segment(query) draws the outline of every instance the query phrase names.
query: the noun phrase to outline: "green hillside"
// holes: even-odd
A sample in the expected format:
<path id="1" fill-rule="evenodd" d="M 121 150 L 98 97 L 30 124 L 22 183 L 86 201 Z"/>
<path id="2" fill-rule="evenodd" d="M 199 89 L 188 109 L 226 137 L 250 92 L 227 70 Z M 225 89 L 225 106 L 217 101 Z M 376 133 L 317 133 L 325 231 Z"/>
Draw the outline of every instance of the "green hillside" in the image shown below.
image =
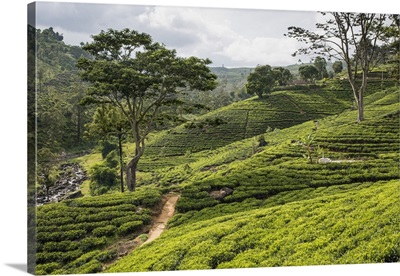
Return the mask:
<path id="1" fill-rule="evenodd" d="M 201 118 L 219 118 L 214 114 L 230 114 L 242 107 L 252 114 L 281 114 L 275 117 L 284 127 L 260 132 L 267 144 L 261 145 L 253 135 L 257 134 L 257 128 L 248 123 L 246 140 L 243 127 L 238 137 L 213 148 L 190 153 L 182 146 L 177 156 L 169 156 L 178 166 L 168 166 L 168 156 L 155 151 L 157 142 L 164 139 L 163 133 L 154 135 L 144 161 L 156 163 L 151 172 L 140 175 L 138 190 L 134 193 L 118 193 L 70 200 L 38 207 L 37 250 L 37 274 L 91 273 L 102 271 L 105 267 L 107 272 L 197 269 L 359 263 L 394 262 L 400 261 L 399 238 L 399 169 L 398 165 L 399 139 L 399 89 L 395 87 L 368 94 L 366 98 L 365 122 L 355 123 L 356 111 L 349 108 L 344 94 L 316 90 L 298 91 L 277 91 L 268 99 L 250 99 L 216 111 Z M 156 212 L 162 194 L 170 191 L 180 192 L 181 196 L 176 207 L 177 212 L 168 223 L 168 229 L 158 239 L 135 250 L 125 256 L 118 254 L 122 239 L 132 240 L 148 232 L 152 214 Z M 315 135 L 313 156 L 315 161 L 322 155 L 333 160 L 327 164 L 309 164 L 305 148 L 298 142 L 311 133 Z M 210 135 L 216 143 L 225 139 L 224 132 L 228 132 L 227 123 L 213 127 L 222 130 L 218 135 Z M 299 109 L 305 110 L 304 117 L 284 121 L 295 105 L 299 116 Z M 211 193 L 228 188 L 233 191 L 230 195 L 217 199 Z M 194 139 L 201 134 L 188 134 L 198 146 L 206 142 Z M 278 102 L 283 105 L 283 112 L 278 112 Z M 170 132 L 185 130 L 183 125 Z M 259 116 L 247 116 L 256 120 Z"/>
<path id="2" fill-rule="evenodd" d="M 372 184 L 355 185 L 344 192 L 320 189 L 313 192 L 315 197 L 311 199 L 302 199 L 302 195 L 296 195 L 296 201 L 280 206 L 262 208 L 254 205 L 253 209 L 198 222 L 193 222 L 177 227 L 172 228 L 155 241 L 135 251 L 130 255 L 118 261 L 106 272 L 181 270 L 221 268 L 234 268 L 280 266 L 389 262 L 397 262 L 400 256 L 399 243 L 400 235 L 398 231 L 400 224 L 398 218 L 399 209 L 398 189 L 399 181 L 391 181 Z"/>
<path id="3" fill-rule="evenodd" d="M 41 30 L 31 27 L 30 32 L 36 46 L 28 55 L 36 59 L 35 82 L 27 86 L 37 99 L 30 107 L 29 123 L 38 128 L 31 130 L 34 171 L 30 177 L 29 242 L 35 241 L 35 248 L 29 248 L 29 260 L 38 275 L 235 268 L 400 262 L 400 169 L 399 164 L 400 142 L 400 90 L 397 73 L 390 61 L 377 65 L 368 75 L 367 86 L 363 99 L 365 120 L 358 119 L 357 106 L 346 71 L 306 84 L 275 85 L 283 83 L 273 73 L 274 86 L 269 93 L 261 98 L 249 96 L 245 89 L 247 78 L 254 68 L 205 67 L 210 61 L 194 58 L 177 58 L 175 50 L 140 42 L 148 39 L 134 34 L 129 40 L 128 29 L 110 38 L 110 47 L 103 48 L 108 39 L 104 32 L 98 36 L 100 44 L 75 46 L 64 44 L 62 35 L 51 28 Z M 396 59 L 396 30 L 384 30 L 395 41 L 379 50 L 385 58 Z M 298 70 L 302 63 L 286 66 L 297 80 Z M 217 85 L 209 74 L 208 69 L 217 76 Z M 126 45 L 139 38 L 139 45 Z M 119 52 L 116 41 L 124 41 Z M 82 56 L 89 59 L 76 63 Z M 387 57 L 382 52 L 393 50 Z"/>
<path id="4" fill-rule="evenodd" d="M 304 86 L 301 90 L 286 90 L 273 92 L 270 96 L 260 99 L 255 97 L 232 104 L 198 117 L 189 122 L 172 129 L 153 136 L 149 142 L 146 151 L 147 156 L 161 156 L 160 161 L 144 157 L 139 166 L 140 170 L 147 171 L 159 167 L 163 167 L 180 164 L 179 157 L 185 155 L 206 150 L 213 150 L 237 141 L 278 129 L 283 129 L 309 120 L 318 119 L 326 116 L 340 113 L 351 106 L 351 99 L 347 90 L 332 91 L 320 88 L 316 89 L 308 89 Z"/>
<path id="5" fill-rule="evenodd" d="M 168 179 L 179 179 L 181 184 L 170 186 L 181 190 L 182 194 L 177 206 L 178 212 L 169 223 L 169 229 L 158 239 L 116 262 L 108 271 L 140 271 L 248 267 L 359 263 L 396 262 L 400 260 L 399 233 L 400 222 L 397 215 L 399 211 L 399 169 L 398 165 L 399 139 L 399 90 L 393 87 L 371 95 L 366 99 L 366 121 L 358 124 L 354 122 L 356 111 L 348 111 L 319 120 L 314 146 L 320 146 L 325 156 L 333 160 L 328 164 L 310 164 L 304 156 L 305 149 L 297 144 L 300 138 L 309 134 L 316 125 L 313 120 L 288 128 L 264 134 L 267 145 L 251 152 L 253 138 L 231 144 L 189 165 L 191 171 L 186 173 L 184 164 L 159 175 L 160 183 L 168 188 Z M 220 200 L 211 197 L 211 193 L 225 187 L 233 189 L 233 193 Z"/>

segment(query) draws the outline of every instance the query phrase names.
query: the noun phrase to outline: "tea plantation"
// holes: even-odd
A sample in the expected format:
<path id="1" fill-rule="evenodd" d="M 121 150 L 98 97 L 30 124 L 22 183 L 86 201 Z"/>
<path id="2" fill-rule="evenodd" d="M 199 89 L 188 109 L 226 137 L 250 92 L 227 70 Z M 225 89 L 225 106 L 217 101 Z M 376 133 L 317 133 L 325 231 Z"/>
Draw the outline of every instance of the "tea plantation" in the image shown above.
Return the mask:
<path id="1" fill-rule="evenodd" d="M 116 194 L 70 200 L 38 207 L 37 216 L 37 252 L 36 260 L 37 264 L 36 273 L 41 274 L 93 273 L 101 271 L 104 263 L 110 262 L 118 257 L 118 250 L 106 248 L 120 238 L 137 234 L 146 225 L 151 223 L 152 208 L 160 201 L 161 195 L 159 191 L 153 188 L 147 187 L 131 194 Z"/>
<path id="2" fill-rule="evenodd" d="M 144 155 L 139 164 L 138 189 L 133 193 L 112 193 L 94 197 L 89 196 L 38 207 L 37 223 L 37 274 L 55 274 L 78 273 L 178 270 L 361 263 L 400 262 L 400 230 L 399 168 L 400 136 L 399 89 L 395 87 L 377 89 L 366 97 L 365 121 L 356 124 L 356 110 L 352 110 L 350 97 L 346 89 L 339 86 L 332 88 L 328 84 L 327 88 L 308 88 L 276 91 L 264 99 L 251 98 L 214 111 L 170 130 L 152 134 Z M 180 192 L 175 215 L 169 220 L 167 229 L 155 240 L 120 258 L 114 245 L 124 238 L 132 239 L 147 231 L 156 207 L 164 194 L 171 191 Z M 219 198 L 212 195 L 226 189 L 231 193 Z M 330 162 L 323 164 L 317 162 L 320 157 L 330 158 Z M 313 138 L 307 147 L 306 137 Z"/>
<path id="3" fill-rule="evenodd" d="M 366 120 L 361 123 L 355 123 L 356 111 L 347 110 L 339 114 L 263 134 L 267 145 L 259 146 L 254 138 L 245 139 L 214 150 L 203 156 L 192 154 L 196 161 L 167 170 L 160 170 L 155 180 L 164 189 L 179 189 L 182 193 L 177 205 L 178 213 L 169 222 L 169 229 L 159 238 L 118 261 L 106 271 L 146 271 L 308 265 L 362 263 L 398 262 L 400 258 L 400 222 L 399 177 L 398 154 L 400 150 L 399 137 L 399 101 L 397 88 L 388 88 L 367 97 Z M 299 141 L 311 133 L 314 137 L 313 146 L 314 163 L 310 163 L 305 147 Z M 217 190 L 228 188 L 234 192 L 218 200 L 210 195 Z M 325 164 L 314 162 L 322 156 L 330 158 L 332 162 Z"/>
<path id="4" fill-rule="evenodd" d="M 303 86 L 302 90 L 293 90 L 277 91 L 262 99 L 255 97 L 235 103 L 206 114 L 173 129 L 162 132 L 152 137 L 148 144 L 146 151 L 147 156 L 152 158 L 144 158 L 139 165 L 140 171 L 148 171 L 160 168 L 187 163 L 187 159 L 180 157 L 207 150 L 214 150 L 237 141 L 265 133 L 267 130 L 282 129 L 307 121 L 324 117 L 330 115 L 337 114 L 350 107 L 351 101 L 348 91 L 328 91 L 320 87 L 309 89 Z"/>

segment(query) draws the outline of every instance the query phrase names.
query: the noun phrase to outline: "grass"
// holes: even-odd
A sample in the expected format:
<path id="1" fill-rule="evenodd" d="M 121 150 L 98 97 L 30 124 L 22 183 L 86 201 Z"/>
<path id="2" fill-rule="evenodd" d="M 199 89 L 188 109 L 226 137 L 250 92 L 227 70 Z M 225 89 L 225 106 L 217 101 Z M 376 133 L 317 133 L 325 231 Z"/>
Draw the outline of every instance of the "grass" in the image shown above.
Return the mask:
<path id="1" fill-rule="evenodd" d="M 93 166 L 97 164 L 101 163 L 102 159 L 101 153 L 99 152 L 93 152 L 93 153 L 79 157 L 74 159 L 74 162 L 78 162 L 82 167 L 87 174 Z M 80 184 L 82 195 L 86 196 L 90 195 L 90 179 L 85 179 L 81 185 Z"/>

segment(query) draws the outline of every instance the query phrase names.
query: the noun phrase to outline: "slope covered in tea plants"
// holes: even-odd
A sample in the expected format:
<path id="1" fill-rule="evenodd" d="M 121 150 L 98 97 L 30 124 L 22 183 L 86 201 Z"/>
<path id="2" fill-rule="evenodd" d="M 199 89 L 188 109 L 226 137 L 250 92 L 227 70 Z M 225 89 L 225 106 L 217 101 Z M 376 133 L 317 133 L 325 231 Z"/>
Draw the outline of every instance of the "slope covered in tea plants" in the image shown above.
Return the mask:
<path id="1" fill-rule="evenodd" d="M 397 90 L 391 89 L 383 91 L 380 99 L 368 105 L 366 109 L 366 115 L 369 119 L 361 123 L 353 122 L 357 111 L 347 111 L 338 116 L 330 117 L 318 121 L 318 130 L 314 132 L 315 122 L 307 122 L 300 125 L 274 132 L 266 133 L 264 136 L 269 145 L 257 148 L 257 153 L 252 148 L 252 141 L 243 142 L 234 145 L 239 148 L 231 151 L 227 148 L 227 152 L 219 152 L 215 155 L 209 155 L 205 161 L 191 164 L 191 170 L 182 185 L 182 197 L 178 204 L 178 210 L 183 212 L 200 209 L 221 203 L 210 196 L 210 192 L 226 187 L 234 190 L 232 194 L 224 198 L 223 202 L 241 201 L 247 198 L 252 197 L 263 199 L 283 191 L 368 181 L 397 179 L 399 175 L 398 162 L 399 142 L 399 120 Z M 334 162 L 327 164 L 310 164 L 308 159 L 303 157 L 307 152 L 299 142 L 311 133 L 315 138 L 312 146 L 314 150 L 314 161 L 323 156 L 331 158 Z M 174 177 L 174 169 L 166 173 L 170 178 L 185 179 L 183 175 Z"/>
<path id="2" fill-rule="evenodd" d="M 94 197 L 87 197 L 39 206 L 37 210 L 37 237 L 36 274 L 42 275 L 47 274 L 92 273 L 101 271 L 104 264 L 118 258 L 118 248 L 108 247 L 125 236 L 133 237 L 139 233 L 141 229 L 151 223 L 152 209 L 161 199 L 161 193 L 156 189 L 147 186 L 146 189 L 139 189 L 136 193 L 110 194 Z"/>
<path id="3" fill-rule="evenodd" d="M 170 130 L 159 133 L 151 138 L 146 149 L 146 154 L 139 165 L 139 169 L 143 171 L 187 163 L 183 156 L 206 150 L 214 150 L 223 146 L 273 130 L 286 128 L 309 120 L 321 118 L 330 115 L 337 114 L 351 106 L 351 100 L 347 91 L 326 91 L 321 88 L 311 89 L 304 87 L 300 90 L 293 90 L 277 91 L 262 99 L 255 97 L 235 103 L 204 115 Z"/>
<path id="4" fill-rule="evenodd" d="M 297 201 L 280 206 L 249 210 L 172 228 L 157 240 L 135 251 L 130 255 L 122 259 L 109 269 L 110 272 L 133 271 L 181 270 L 196 269 L 255 267 L 360 263 L 397 262 L 400 256 L 399 243 L 400 235 L 398 231 L 400 223 L 397 215 L 400 211 L 398 193 L 399 181 L 371 183 L 349 189 L 344 193 L 324 194 L 323 189 L 315 198 L 304 200 L 299 196 Z"/>
<path id="5" fill-rule="evenodd" d="M 150 243 L 117 262 L 109 271 L 138 271 L 275 266 L 359 263 L 396 262 L 400 259 L 398 230 L 400 226 L 399 214 L 399 169 L 398 165 L 399 139 L 399 89 L 389 88 L 366 97 L 365 122 L 355 123 L 356 111 L 345 111 L 340 114 L 321 119 L 317 122 L 311 121 L 277 131 L 268 132 L 263 135 L 267 143 L 263 146 L 256 145 L 252 138 L 239 141 L 209 152 L 206 157 L 199 157 L 195 162 L 164 171 L 158 176 L 160 185 L 167 189 L 180 189 L 182 193 L 177 206 L 178 213 L 169 221 L 169 229 L 158 239 Z M 310 134 L 315 137 L 312 143 L 314 161 L 323 156 L 331 158 L 332 162 L 327 164 L 310 163 L 302 140 Z M 226 188 L 233 192 L 222 198 L 217 199 L 211 194 Z"/>

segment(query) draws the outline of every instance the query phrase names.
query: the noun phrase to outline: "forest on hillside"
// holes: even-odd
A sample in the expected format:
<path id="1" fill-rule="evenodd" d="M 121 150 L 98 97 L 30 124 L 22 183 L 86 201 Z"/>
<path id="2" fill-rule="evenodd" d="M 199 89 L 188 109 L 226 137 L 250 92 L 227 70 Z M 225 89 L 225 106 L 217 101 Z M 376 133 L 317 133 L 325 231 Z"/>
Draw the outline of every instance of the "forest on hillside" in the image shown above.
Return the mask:
<path id="1" fill-rule="evenodd" d="M 319 24 L 324 36 L 298 27 L 289 27 L 286 35 L 293 39 L 308 41 L 308 46 L 297 51 L 296 55 L 315 53 L 312 62 L 281 67 L 265 64 L 254 67 L 227 68 L 210 66 L 212 60 L 195 57 L 180 57 L 178 52 L 154 40 L 149 34 L 130 29 L 100 31 L 92 36 L 92 41 L 78 45 L 66 45 L 62 34 L 51 27 L 41 30 L 28 26 L 28 73 L 35 77 L 28 80 L 28 158 L 37 158 L 37 167 L 29 167 L 28 199 L 31 204 L 29 226 L 34 244 L 29 256 L 36 274 L 56 274 L 236 268 L 333 264 L 400 262 L 399 205 L 399 169 L 398 165 L 399 139 L 399 17 L 394 15 L 331 13 L 336 20 Z M 161 236 L 153 237 L 156 220 L 163 217 Z M 347 41 L 342 28 L 353 29 L 352 40 Z M 333 37 L 342 41 L 342 47 L 328 46 Z M 170 216 L 162 217 L 168 204 Z"/>

